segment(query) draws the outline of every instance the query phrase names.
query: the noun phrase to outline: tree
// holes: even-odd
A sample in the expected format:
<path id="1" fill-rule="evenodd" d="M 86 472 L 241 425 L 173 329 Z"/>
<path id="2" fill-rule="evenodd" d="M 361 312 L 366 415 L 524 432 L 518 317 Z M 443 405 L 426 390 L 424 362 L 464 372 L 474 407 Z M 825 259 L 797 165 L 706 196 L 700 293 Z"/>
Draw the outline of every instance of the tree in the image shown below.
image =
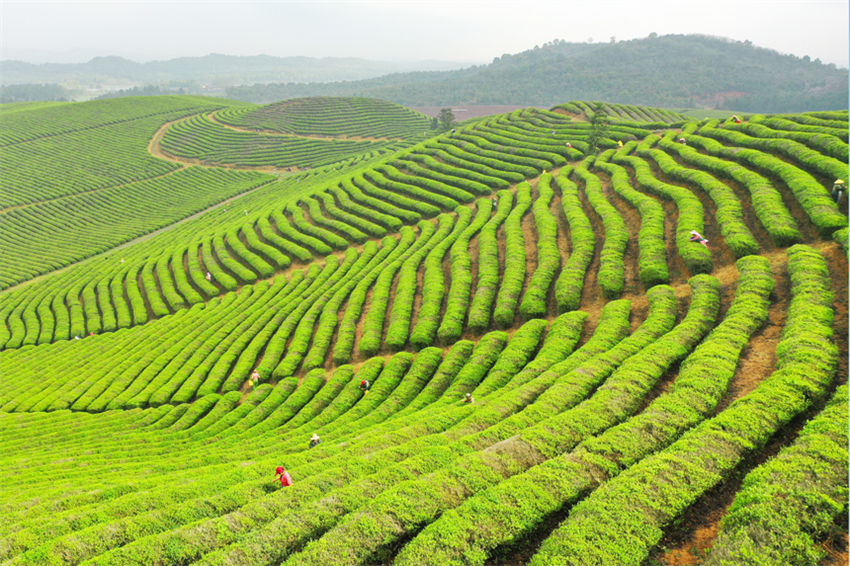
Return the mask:
<path id="1" fill-rule="evenodd" d="M 591 116 L 589 116 L 590 130 L 588 138 L 588 154 L 594 154 L 598 153 L 599 147 L 599 143 L 601 139 L 607 136 L 609 120 L 606 110 L 602 102 L 598 102 L 593 105 Z"/>
<path id="2" fill-rule="evenodd" d="M 447 131 L 453 128 L 456 124 L 456 120 L 454 115 L 450 108 L 442 108 L 437 118 L 439 122 L 441 131 Z"/>

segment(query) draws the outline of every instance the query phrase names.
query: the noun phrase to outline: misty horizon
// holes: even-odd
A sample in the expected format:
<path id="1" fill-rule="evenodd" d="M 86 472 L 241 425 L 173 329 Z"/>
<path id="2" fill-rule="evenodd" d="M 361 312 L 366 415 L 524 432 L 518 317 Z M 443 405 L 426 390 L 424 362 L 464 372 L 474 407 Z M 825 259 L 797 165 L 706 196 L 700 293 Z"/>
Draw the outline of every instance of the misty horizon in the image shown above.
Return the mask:
<path id="1" fill-rule="evenodd" d="M 557 37 L 572 43 L 638 39 L 649 35 L 698 34 L 743 41 L 778 52 L 848 67 L 848 2 L 832 0 L 773 2 L 739 0 L 697 1 L 684 5 L 669 0 L 635 3 L 613 0 L 590 3 L 569 3 L 534 0 L 519 6 L 512 2 L 464 2 L 430 1 L 389 3 L 368 1 L 208 2 L 68 2 L 11 0 L 0 4 L 0 59 L 40 63 L 81 63 L 97 56 L 119 56 L 139 63 L 219 53 L 237 56 L 267 55 L 275 57 L 352 57 L 371 61 L 402 62 L 434 61 L 464 65 L 487 63 L 497 56 L 525 51 Z"/>

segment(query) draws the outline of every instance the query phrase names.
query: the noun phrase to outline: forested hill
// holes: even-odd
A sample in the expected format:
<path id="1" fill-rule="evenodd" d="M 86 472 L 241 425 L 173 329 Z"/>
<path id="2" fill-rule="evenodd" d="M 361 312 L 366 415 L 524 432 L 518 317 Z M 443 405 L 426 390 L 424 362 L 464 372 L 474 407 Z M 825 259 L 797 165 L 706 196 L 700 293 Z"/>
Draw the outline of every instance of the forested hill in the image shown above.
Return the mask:
<path id="1" fill-rule="evenodd" d="M 848 70 L 755 46 L 750 43 L 697 35 L 670 35 L 609 43 L 573 43 L 557 40 L 521 53 L 498 57 L 490 64 L 455 71 L 403 73 L 367 80 L 331 83 L 254 85 L 228 88 L 227 97 L 257 102 L 268 102 L 294 97 L 324 95 L 366 96 L 408 105 L 511 104 L 547 107 L 569 99 L 589 99 L 667 107 L 697 107 L 730 108 L 743 111 L 778 112 L 848 108 Z"/>

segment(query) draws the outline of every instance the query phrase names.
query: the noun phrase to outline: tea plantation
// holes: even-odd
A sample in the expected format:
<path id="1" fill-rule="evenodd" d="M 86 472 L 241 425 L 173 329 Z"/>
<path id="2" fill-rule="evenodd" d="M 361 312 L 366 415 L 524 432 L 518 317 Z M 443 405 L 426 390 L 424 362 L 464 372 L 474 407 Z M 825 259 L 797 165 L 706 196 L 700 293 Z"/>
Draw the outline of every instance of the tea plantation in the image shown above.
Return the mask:
<path id="1" fill-rule="evenodd" d="M 664 109 L 581 101 L 470 120 L 440 134 L 425 116 L 388 102 L 358 98 L 295 99 L 265 106 L 213 98 L 166 96 L 0 107 L 0 564 L 306 564 L 761 565 L 846 564 L 848 477 L 848 238 L 847 193 L 835 200 L 833 183 L 848 180 L 848 111 L 698 120 Z M 277 480 L 276 467 L 286 468 L 293 485 Z"/>

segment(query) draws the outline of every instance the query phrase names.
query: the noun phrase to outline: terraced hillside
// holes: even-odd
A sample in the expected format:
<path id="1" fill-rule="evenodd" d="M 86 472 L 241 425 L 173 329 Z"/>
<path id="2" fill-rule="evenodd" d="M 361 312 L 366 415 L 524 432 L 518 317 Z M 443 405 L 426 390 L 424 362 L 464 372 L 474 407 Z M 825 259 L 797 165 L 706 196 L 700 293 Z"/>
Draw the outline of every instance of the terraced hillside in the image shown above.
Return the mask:
<path id="1" fill-rule="evenodd" d="M 250 106 L 231 107 L 208 115 L 196 115 L 173 124 L 162 133 L 161 148 L 165 153 L 184 161 L 252 168 L 304 168 L 322 166 L 356 155 L 385 153 L 405 147 L 410 140 L 420 140 L 427 136 L 431 126 L 426 116 L 395 104 L 371 99 L 326 97 L 292 100 L 260 107 Z"/>
<path id="2" fill-rule="evenodd" d="M 430 119 L 405 107 L 381 100 L 364 98 L 314 97 L 288 100 L 245 111 L 222 113 L 220 120 L 228 124 L 244 128 L 307 136 L 311 135 L 350 138 L 414 138 L 430 127 Z"/>
<path id="3" fill-rule="evenodd" d="M 394 131 L 380 104 L 366 105 L 362 130 L 332 122 L 322 105 L 360 109 L 361 100 L 296 101 L 259 108 L 175 97 L 163 111 L 161 99 L 136 100 L 129 123 L 162 113 L 134 135 L 133 157 L 148 173 L 120 164 L 139 183 L 194 173 L 248 183 L 239 199 L 220 193 L 222 204 L 122 248 L 75 253 L 91 257 L 0 293 L 0 463 L 0 560 L 5 564 L 657 564 L 846 564 L 847 436 L 847 204 L 829 198 L 834 178 L 847 179 L 847 111 L 694 122 L 664 110 L 604 105 L 611 122 L 601 130 L 589 123 L 599 106 L 575 101 L 550 110 L 526 109 L 485 119 L 443 135 L 419 140 L 404 122 Z M 59 104 L 32 110 L 55 113 L 8 138 L 23 165 L 29 153 L 16 145 L 57 138 L 77 131 L 74 143 L 95 147 L 113 109 L 91 105 L 82 116 Z M 301 155 L 287 141 L 292 135 L 326 144 L 386 138 L 335 156 L 331 165 L 310 170 L 332 146 Z M 37 266 L 54 230 L 44 216 L 19 226 Z M 72 186 L 44 182 L 45 200 L 75 197 Z M 16 260 L 6 286 L 41 272 Z M 283 488 L 274 479 L 276 466 L 285 466 L 295 483 Z M 21 189 L 19 203 L 44 201 Z M 708 238 L 705 246 L 689 239 L 692 229 Z M 29 111 L 1 111 L 3 122 Z M 110 236 L 109 248 L 132 236 Z"/>

